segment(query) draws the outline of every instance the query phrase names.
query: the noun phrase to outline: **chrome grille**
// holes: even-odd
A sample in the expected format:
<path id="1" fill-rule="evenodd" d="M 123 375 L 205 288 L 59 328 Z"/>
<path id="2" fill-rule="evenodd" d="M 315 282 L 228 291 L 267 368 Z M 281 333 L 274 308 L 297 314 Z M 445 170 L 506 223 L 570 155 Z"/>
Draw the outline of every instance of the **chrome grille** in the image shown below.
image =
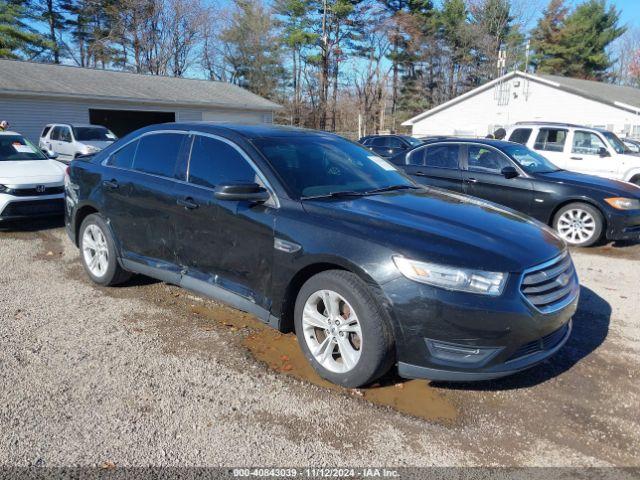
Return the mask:
<path id="1" fill-rule="evenodd" d="M 553 260 L 525 271 L 520 287 L 521 293 L 530 304 L 543 313 L 551 313 L 563 308 L 574 300 L 580 291 L 576 272 L 569 254 L 565 252 Z"/>

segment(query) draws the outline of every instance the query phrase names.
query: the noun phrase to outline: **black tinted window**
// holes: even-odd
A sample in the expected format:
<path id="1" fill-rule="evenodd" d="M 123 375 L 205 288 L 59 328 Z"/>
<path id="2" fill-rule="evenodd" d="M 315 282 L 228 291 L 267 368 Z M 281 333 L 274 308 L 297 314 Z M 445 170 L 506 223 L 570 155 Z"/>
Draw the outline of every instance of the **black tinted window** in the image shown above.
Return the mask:
<path id="1" fill-rule="evenodd" d="M 563 152 L 568 130 L 547 128 L 541 128 L 536 138 L 534 146 L 535 150 L 540 150 L 556 152 Z"/>
<path id="2" fill-rule="evenodd" d="M 438 146 L 433 146 L 425 148 L 425 166 L 430 167 L 439 168 L 458 169 L 458 159 L 459 147 L 456 145 L 440 145 Z"/>
<path id="3" fill-rule="evenodd" d="M 51 128 L 51 126 L 45 126 L 41 134 L 41 137 L 45 137 Z"/>
<path id="4" fill-rule="evenodd" d="M 378 147 L 382 147 L 387 146 L 387 138 L 385 137 L 374 137 L 370 143 L 370 145 Z"/>
<path id="5" fill-rule="evenodd" d="M 137 140 L 128 144 L 111 155 L 108 161 L 108 165 L 123 168 L 130 168 L 132 167 L 135 154 L 138 143 Z"/>
<path id="6" fill-rule="evenodd" d="M 528 141 L 532 133 L 532 129 L 528 128 L 520 128 L 513 131 L 509 138 L 509 141 L 519 143 L 525 145 Z"/>
<path id="7" fill-rule="evenodd" d="M 67 127 L 61 127 L 60 132 L 60 136 L 59 140 L 65 142 L 72 142 L 72 138 L 70 129 Z"/>
<path id="8" fill-rule="evenodd" d="M 501 154 L 495 150 L 489 148 L 478 146 L 469 146 L 468 151 L 468 167 L 469 171 L 479 172 L 484 173 L 499 174 L 504 167 L 511 165 L 509 161 Z"/>
<path id="9" fill-rule="evenodd" d="M 175 172 L 176 164 L 179 155 L 182 142 L 185 137 L 184 134 L 164 133 L 143 136 L 139 141 L 139 145 L 135 156 L 134 169 L 144 172 L 167 177 L 173 177 Z"/>
<path id="10" fill-rule="evenodd" d="M 51 133 L 50 138 L 52 140 L 59 140 L 60 138 L 60 133 L 61 127 L 56 127 L 58 126 L 54 127 Z"/>
<path id="11" fill-rule="evenodd" d="M 390 148 L 400 148 L 404 146 L 403 142 L 399 139 L 395 137 L 389 137 L 387 140 L 387 146 Z"/>
<path id="12" fill-rule="evenodd" d="M 195 135 L 189 167 L 189 182 L 208 187 L 214 187 L 219 184 L 230 182 L 256 182 L 256 173 L 239 152 L 232 146 L 222 141 L 209 137 Z"/>

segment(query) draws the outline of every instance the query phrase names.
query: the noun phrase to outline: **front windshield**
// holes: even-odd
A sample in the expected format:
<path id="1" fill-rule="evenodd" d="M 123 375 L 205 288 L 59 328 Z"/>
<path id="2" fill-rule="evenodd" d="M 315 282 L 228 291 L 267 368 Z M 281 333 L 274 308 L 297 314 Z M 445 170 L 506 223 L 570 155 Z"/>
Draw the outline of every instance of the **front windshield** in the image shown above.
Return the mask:
<path id="1" fill-rule="evenodd" d="M 0 134 L 0 161 L 11 161 L 34 160 L 46 160 L 47 158 L 40 150 L 23 137 L 19 135 L 8 135 Z"/>
<path id="2" fill-rule="evenodd" d="M 606 131 L 602 133 L 612 148 L 619 154 L 623 154 L 630 153 L 630 150 L 614 133 L 609 131 Z"/>
<path id="3" fill-rule="evenodd" d="M 284 186 L 293 198 L 316 197 L 344 192 L 363 193 L 393 187 L 415 188 L 415 184 L 389 163 L 361 146 L 338 137 L 315 135 L 307 135 L 272 138 L 257 138 L 253 143 L 261 152 L 279 176 Z"/>
<path id="4" fill-rule="evenodd" d="M 523 145 L 518 144 L 515 144 L 504 147 L 503 150 L 510 156 L 528 173 L 547 173 L 560 170 L 558 167 L 543 156 Z"/>
<path id="5" fill-rule="evenodd" d="M 101 126 L 92 126 L 90 127 L 74 127 L 74 133 L 75 139 L 79 141 L 114 141 L 118 138 L 106 128 Z"/>
<path id="6" fill-rule="evenodd" d="M 405 136 L 407 137 L 403 137 L 412 145 L 410 146 L 416 146 L 421 145 L 424 143 L 423 141 L 416 138 L 411 137 L 409 136 Z"/>

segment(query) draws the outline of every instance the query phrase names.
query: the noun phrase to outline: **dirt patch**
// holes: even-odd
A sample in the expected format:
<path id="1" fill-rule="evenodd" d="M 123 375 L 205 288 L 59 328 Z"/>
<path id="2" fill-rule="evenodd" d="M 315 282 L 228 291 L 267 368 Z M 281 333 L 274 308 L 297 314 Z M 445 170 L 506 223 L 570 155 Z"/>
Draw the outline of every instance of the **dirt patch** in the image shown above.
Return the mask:
<path id="1" fill-rule="evenodd" d="M 391 378 L 367 388 L 357 389 L 345 389 L 322 379 L 307 360 L 299 346 L 295 334 L 283 334 L 269 327 L 250 315 L 226 307 L 213 305 L 209 302 L 205 305 L 190 306 L 190 312 L 200 319 L 210 319 L 234 332 L 239 331 L 245 333 L 240 343 L 250 351 L 254 358 L 276 371 L 330 390 L 358 397 L 377 405 L 391 408 L 405 414 L 431 421 L 439 421 L 445 423 L 454 423 L 458 418 L 458 411 L 454 404 L 425 381 L 416 380 L 408 381 L 397 378 Z M 201 329 L 214 328 L 209 324 L 200 324 Z"/>
<path id="2" fill-rule="evenodd" d="M 636 242 L 615 242 L 593 248 L 579 249 L 571 248 L 573 254 L 592 254 L 596 255 L 622 259 L 638 260 L 640 257 L 640 243 Z"/>

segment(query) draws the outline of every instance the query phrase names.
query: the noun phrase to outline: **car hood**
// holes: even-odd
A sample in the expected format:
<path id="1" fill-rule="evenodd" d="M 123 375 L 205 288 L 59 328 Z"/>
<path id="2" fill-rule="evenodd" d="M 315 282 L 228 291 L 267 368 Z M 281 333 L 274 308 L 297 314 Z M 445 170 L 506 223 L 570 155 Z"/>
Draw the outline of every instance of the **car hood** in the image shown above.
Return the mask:
<path id="1" fill-rule="evenodd" d="M 640 188 L 634 185 L 629 183 L 611 179 L 568 171 L 561 170 L 556 172 L 542 173 L 536 174 L 536 178 L 558 182 L 569 185 L 596 190 L 609 195 L 622 197 L 629 196 L 636 198 L 640 198 Z"/>
<path id="2" fill-rule="evenodd" d="M 80 141 L 79 143 L 83 145 L 88 145 L 101 149 L 101 150 L 105 148 L 113 143 L 113 141 Z"/>
<path id="3" fill-rule="evenodd" d="M 322 216 L 326 221 L 331 221 L 335 228 L 350 229 L 368 241 L 376 242 L 399 254 L 415 259 L 489 271 L 518 272 L 551 259 L 560 254 L 565 248 L 563 241 L 549 228 L 537 221 L 515 211 L 473 198 L 437 189 L 430 188 L 420 192 L 401 192 L 363 197 L 304 201 L 306 211 Z"/>
<path id="4" fill-rule="evenodd" d="M 0 161 L 0 184 L 7 185 L 32 184 L 38 183 L 42 184 L 47 183 L 62 183 L 64 178 L 65 166 L 61 163 L 54 160 L 27 160 L 25 161 Z"/>

